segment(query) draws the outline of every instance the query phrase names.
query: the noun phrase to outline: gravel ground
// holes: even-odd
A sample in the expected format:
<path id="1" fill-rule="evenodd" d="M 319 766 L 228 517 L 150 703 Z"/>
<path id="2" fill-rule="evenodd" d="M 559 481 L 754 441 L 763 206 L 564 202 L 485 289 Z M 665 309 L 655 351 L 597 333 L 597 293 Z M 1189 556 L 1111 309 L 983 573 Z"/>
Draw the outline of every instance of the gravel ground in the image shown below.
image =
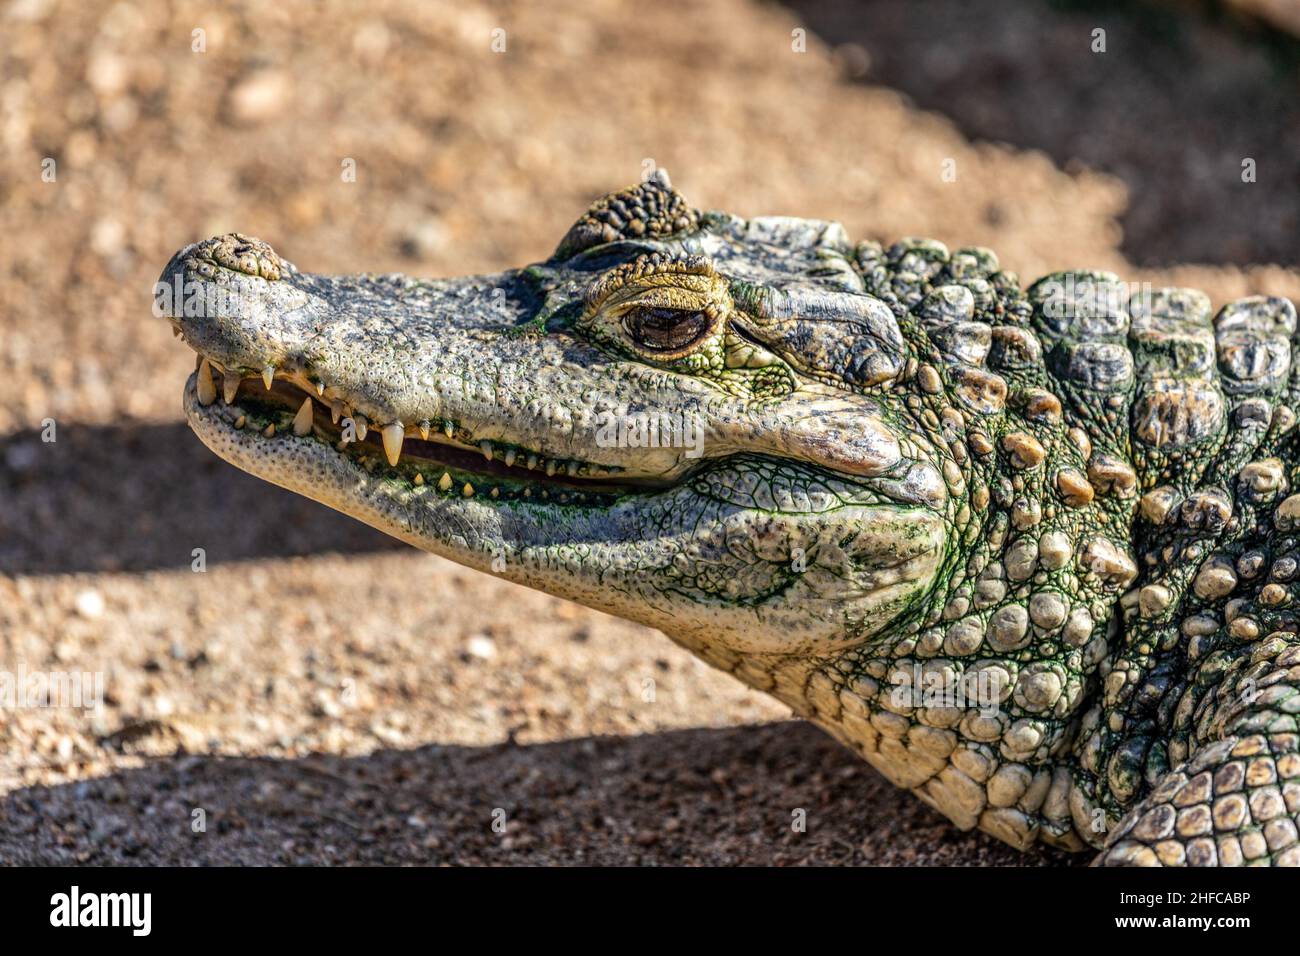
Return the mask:
<path id="1" fill-rule="evenodd" d="M 697 206 L 839 218 L 855 236 L 932 235 L 954 244 L 988 244 L 1024 276 L 1073 265 L 1111 268 L 1137 279 L 1202 286 L 1218 301 L 1255 291 L 1298 296 L 1294 123 L 1206 99 L 1202 71 L 1221 71 L 1261 111 L 1285 82 L 1293 117 L 1296 79 L 1251 40 L 1191 18 L 1180 41 L 1117 49 L 1115 72 L 1079 77 L 1058 63 L 1071 38 L 1086 45 L 1095 15 L 1028 2 L 993 33 L 928 0 L 928 18 L 900 17 L 896 3 L 793 7 L 751 2 L 421 3 L 221 5 L 17 0 L 0 8 L 0 323 L 0 672 L 100 672 L 102 708 L 0 708 L 0 862 L 1075 864 L 1054 853 L 1017 854 L 977 834 L 963 834 L 777 704 L 694 661 L 659 634 L 405 549 L 354 522 L 239 473 L 208 454 L 182 423 L 178 392 L 194 360 L 148 312 L 150 286 L 172 251 L 193 239 L 234 229 L 261 236 L 306 270 L 455 274 L 542 259 L 593 196 L 639 178 L 643 162 L 664 165 Z M 1185 177 L 1172 136 L 1214 145 L 1219 157 L 1258 156 L 1259 183 L 1242 185 L 1236 163 Z M 1135 110 L 1124 123 L 1102 123 L 1097 108 L 1129 99 Z M 933 78 L 953 48 L 969 56 L 942 84 Z M 1181 58 L 1196 81 L 1169 85 L 1169 58 Z M 1154 135 L 1142 126 L 1173 115 L 1185 120 Z M 1156 138 L 1164 161 L 1132 162 Z M 806 53 L 792 50 L 792 30 L 806 28 Z M 807 810 L 806 834 L 789 826 L 796 809 Z M 941 180 L 943 160 L 956 161 L 957 182 Z"/>

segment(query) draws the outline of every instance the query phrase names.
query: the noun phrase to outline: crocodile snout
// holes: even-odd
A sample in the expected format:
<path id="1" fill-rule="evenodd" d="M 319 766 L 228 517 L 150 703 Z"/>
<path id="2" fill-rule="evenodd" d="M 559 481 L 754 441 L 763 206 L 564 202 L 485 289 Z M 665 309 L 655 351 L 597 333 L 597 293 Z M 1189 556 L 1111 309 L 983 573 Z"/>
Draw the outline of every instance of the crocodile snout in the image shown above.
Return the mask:
<path id="1" fill-rule="evenodd" d="M 266 241 L 232 232 L 186 246 L 173 255 L 154 288 L 154 314 L 171 319 L 176 330 L 198 351 L 230 366 L 245 366 L 254 363 L 279 364 L 286 355 L 296 350 L 314 332 L 312 297 L 295 282 L 284 281 L 299 275 L 297 268 L 279 256 Z"/>

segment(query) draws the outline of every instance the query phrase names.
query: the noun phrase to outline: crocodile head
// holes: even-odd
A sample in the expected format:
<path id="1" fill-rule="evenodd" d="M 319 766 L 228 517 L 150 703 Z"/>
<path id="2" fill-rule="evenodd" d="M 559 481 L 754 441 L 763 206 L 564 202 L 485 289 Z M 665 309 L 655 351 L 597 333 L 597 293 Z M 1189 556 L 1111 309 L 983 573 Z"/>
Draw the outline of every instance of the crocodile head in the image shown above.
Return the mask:
<path id="1" fill-rule="evenodd" d="M 932 431 L 919 421 L 917 363 L 889 304 L 864 293 L 852 250 L 838 224 L 790 218 L 742 219 L 692 210 L 660 174 L 594 204 L 545 263 L 493 275 L 428 282 L 392 275 L 326 277 L 300 272 L 259 240 L 228 234 L 179 251 L 161 276 L 156 303 L 200 356 L 183 396 L 188 422 L 206 445 L 239 468 L 329 505 L 428 551 L 662 629 L 692 647 L 715 654 L 819 655 L 866 640 L 891 622 L 917 613 L 944 565 L 955 516 L 965 503 L 946 483 Z"/>
<path id="2" fill-rule="evenodd" d="M 1115 858 L 1208 858 L 1198 834 L 1209 813 L 1176 816 L 1186 844 L 1164 840 L 1176 814 L 1142 801 L 1201 799 L 1235 728 L 1295 728 L 1290 685 L 1270 688 L 1250 718 L 1201 698 L 1232 665 L 1254 682 L 1265 655 L 1294 667 L 1292 595 L 1271 579 L 1250 616 L 1238 582 L 1261 577 L 1269 553 L 1293 550 L 1300 494 L 1281 502 L 1270 526 L 1260 518 L 1294 479 L 1293 305 L 1260 295 L 1226 305 L 1211 323 L 1208 297 L 1191 289 L 1129 290 L 1109 273 L 1071 272 L 1044 277 L 1024 291 L 989 251 L 916 240 L 851 245 L 838 224 L 795 218 L 744 219 L 692 209 L 660 174 L 594 204 L 543 263 L 495 275 L 428 282 L 393 276 L 326 277 L 301 273 L 262 242 L 233 234 L 182 249 L 163 272 L 155 304 L 200 355 L 183 397 L 190 425 L 213 451 L 244 470 L 318 500 L 425 550 L 659 628 L 710 662 L 791 704 L 964 828 L 978 826 L 1013 844 L 1098 845 L 1129 810 Z M 1217 735 L 1226 738 L 1183 774 L 1170 769 Z M 1290 583 L 1297 561 L 1288 552 L 1269 572 Z M 1268 769 L 1251 804 L 1271 811 Z M 1262 855 L 1259 832 L 1240 844 Z"/>
<path id="3" fill-rule="evenodd" d="M 930 240 L 851 244 L 838 224 L 797 218 L 743 218 L 692 209 L 660 174 L 592 205 L 545 262 L 494 275 L 427 282 L 398 276 L 327 277 L 300 272 L 258 239 L 227 235 L 180 250 L 162 275 L 156 304 L 199 355 L 183 396 L 190 426 L 214 452 L 244 470 L 333 507 L 424 550 L 660 629 L 700 656 L 808 716 L 963 826 L 981 825 L 1021 846 L 1041 832 L 1032 806 L 984 812 L 978 776 L 1006 760 L 1009 788 L 1042 803 L 1048 764 L 1075 736 L 1086 687 L 1106 654 L 1110 610 L 1137 572 L 1127 547 L 1138 479 L 1124 457 L 1132 362 L 1113 329 L 1113 309 L 1090 312 L 1086 301 L 1100 274 L 1079 274 L 1071 307 L 1057 315 L 1048 282 L 1025 291 L 987 249 L 949 250 Z M 1044 834 L 1078 847 L 1069 801 L 1056 795 Z"/>

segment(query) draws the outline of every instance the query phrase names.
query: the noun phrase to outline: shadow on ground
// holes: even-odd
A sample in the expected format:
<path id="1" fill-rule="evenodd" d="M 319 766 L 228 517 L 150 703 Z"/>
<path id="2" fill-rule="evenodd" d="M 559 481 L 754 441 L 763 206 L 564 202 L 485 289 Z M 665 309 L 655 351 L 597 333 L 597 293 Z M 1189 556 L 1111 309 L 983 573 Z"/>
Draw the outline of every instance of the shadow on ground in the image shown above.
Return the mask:
<path id="1" fill-rule="evenodd" d="M 628 738 L 598 737 L 535 745 L 456 746 L 380 751 L 361 759 L 319 755 L 294 761 L 193 756 L 148 759 L 143 767 L 79 783 L 16 790 L 0 801 L 0 862 L 119 864 L 640 864 L 827 865 L 832 864 L 1083 865 L 1089 857 L 1044 850 L 1021 854 L 980 833 L 962 833 L 810 725 L 792 722 L 738 728 L 681 730 Z M 492 832 L 494 809 L 504 809 L 508 825 L 504 835 Z M 807 832 L 793 832 L 792 812 L 806 809 Z M 196 809 L 204 810 L 207 832 L 193 833 L 191 823 Z"/>
<path id="2" fill-rule="evenodd" d="M 1209 19 L 1188 5 L 1023 0 L 1015 3 L 969 3 L 963 0 L 787 0 L 785 5 L 838 53 L 847 70 L 864 82 L 891 87 L 954 122 L 967 137 L 1041 149 L 1067 171 L 1081 164 L 1122 178 L 1130 191 L 1121 250 L 1132 263 L 1152 268 L 1181 263 L 1300 263 L 1300 191 L 1300 58 L 1296 41 L 1277 33 Z M 1242 161 L 1254 159 L 1257 182 L 1242 183 Z M 1094 30 L 1105 30 L 1105 53 L 1093 52 Z"/>
<path id="3" fill-rule="evenodd" d="M 203 547 L 208 563 L 245 559 L 391 550 L 407 546 L 338 513 L 233 468 L 204 447 L 184 423 L 109 426 L 60 425 L 54 442 L 42 442 L 40 432 L 32 429 L 0 438 L 0 574 L 45 574 L 67 572 L 137 571 L 191 566 L 193 549 Z"/>

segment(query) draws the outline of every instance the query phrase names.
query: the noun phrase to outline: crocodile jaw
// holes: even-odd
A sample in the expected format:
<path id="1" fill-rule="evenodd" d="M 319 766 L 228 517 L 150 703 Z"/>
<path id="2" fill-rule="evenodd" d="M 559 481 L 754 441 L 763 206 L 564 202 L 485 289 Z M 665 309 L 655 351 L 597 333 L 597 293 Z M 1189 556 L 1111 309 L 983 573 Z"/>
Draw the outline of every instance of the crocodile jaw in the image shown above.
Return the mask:
<path id="1" fill-rule="evenodd" d="M 316 433 L 300 436 L 279 428 L 268 435 L 237 404 L 201 403 L 193 374 L 184 388 L 184 409 L 191 428 L 214 453 L 242 470 L 349 515 L 414 546 L 476 569 L 654 627 L 698 651 L 802 656 L 832 652 L 859 643 L 883 627 L 932 585 L 943 553 L 945 530 L 941 517 L 926 508 L 871 504 L 842 507 L 831 513 L 783 513 L 743 507 L 712 497 L 708 489 L 743 484 L 746 470 L 767 467 L 763 461 L 716 465 L 707 476 L 660 489 L 614 494 L 586 493 L 585 504 L 574 503 L 570 492 L 542 484 L 531 495 L 491 496 L 490 477 L 478 483 L 461 471 L 449 488 L 414 462 L 403 469 L 384 468 L 377 452 L 366 459 L 339 449 Z M 807 555 L 803 571 L 792 569 L 791 551 Z M 417 470 L 431 475 L 417 485 L 412 476 Z"/>

